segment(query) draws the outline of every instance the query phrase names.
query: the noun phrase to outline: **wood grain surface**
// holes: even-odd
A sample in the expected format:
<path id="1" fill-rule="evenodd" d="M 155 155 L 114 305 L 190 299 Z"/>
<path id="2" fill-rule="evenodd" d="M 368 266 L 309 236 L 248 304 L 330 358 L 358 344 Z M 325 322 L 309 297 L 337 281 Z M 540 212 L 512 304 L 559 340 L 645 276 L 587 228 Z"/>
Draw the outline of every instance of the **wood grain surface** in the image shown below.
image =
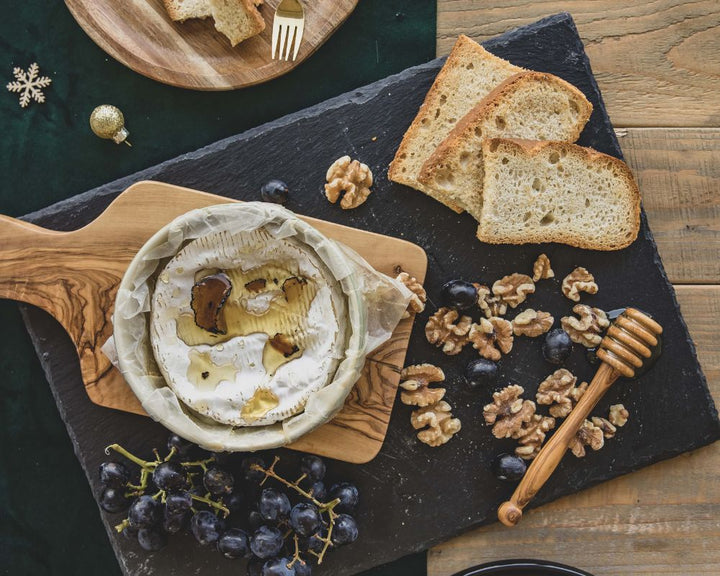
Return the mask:
<path id="1" fill-rule="evenodd" d="M 547 1 L 502 0 L 489 3 L 476 0 L 438 0 L 437 47 L 439 55 L 448 54 L 459 33 L 465 33 L 478 40 L 484 40 L 512 28 L 561 11 L 567 11 L 572 14 L 584 43 L 613 122 L 615 126 L 720 126 L 720 101 L 717 91 L 720 68 L 720 3 L 716 0 L 699 0 L 692 2 L 677 0 L 631 0 L 620 2 L 613 0 L 597 0 Z"/>
<path id="2" fill-rule="evenodd" d="M 529 4 L 511 0 L 489 4 L 470 0 L 438 0 L 438 54 L 447 53 L 459 32 L 481 39 L 557 11 L 569 11 L 575 19 L 627 160 L 638 180 L 644 205 L 667 274 L 672 281 L 715 401 L 720 404 L 720 342 L 717 323 L 720 316 L 720 147 L 720 3 L 716 1 L 681 2 L 677 1 L 541 1 Z M 614 480 L 526 513 L 520 526 L 512 529 L 496 524 L 466 534 L 429 551 L 428 576 L 447 576 L 471 565 L 507 558 L 539 558 L 575 565 L 599 576 L 714 575 L 720 573 L 720 485 L 716 479 L 720 461 L 719 443 Z"/>
<path id="3" fill-rule="evenodd" d="M 305 11 L 305 26 L 303 39 L 296 61 L 271 60 L 271 38 L 273 17 L 280 0 L 266 0 L 260 9 L 267 26 L 261 34 L 232 47 L 228 39 L 215 29 L 212 18 L 175 22 L 170 19 L 161 0 L 66 0 L 66 4 L 76 20 L 93 41 L 114 58 L 135 71 L 158 81 L 180 87 L 203 90 L 226 90 L 257 84 L 287 73 L 306 59 L 336 30 L 353 11 L 359 0 L 315 0 L 303 3 Z"/>
<path id="4" fill-rule="evenodd" d="M 42 308 L 58 320 L 68 333 L 78 351 L 83 381 L 90 399 L 97 404 L 111 408 L 145 414 L 132 391 L 100 349 L 112 333 L 112 315 L 117 287 L 131 259 L 149 237 L 177 216 L 195 208 L 232 201 L 225 198 L 156 182 L 139 182 L 124 192 L 97 219 L 82 229 L 70 232 L 55 232 L 0 215 L 0 297 L 26 302 Z M 384 440 L 409 339 L 412 322 L 408 319 L 400 324 L 389 341 L 371 353 L 363 375 L 336 420 L 308 435 L 290 447 L 353 462 L 366 462 L 376 455 Z M 409 242 L 311 218 L 303 218 L 329 237 L 340 240 L 366 258 L 377 270 L 390 274 L 399 266 L 423 281 L 427 263 L 423 249 Z"/>
<path id="5" fill-rule="evenodd" d="M 632 128 L 616 130 L 627 161 L 633 170 L 643 196 L 643 202 L 667 273 L 672 283 L 712 284 L 720 282 L 720 175 L 720 128 Z"/>

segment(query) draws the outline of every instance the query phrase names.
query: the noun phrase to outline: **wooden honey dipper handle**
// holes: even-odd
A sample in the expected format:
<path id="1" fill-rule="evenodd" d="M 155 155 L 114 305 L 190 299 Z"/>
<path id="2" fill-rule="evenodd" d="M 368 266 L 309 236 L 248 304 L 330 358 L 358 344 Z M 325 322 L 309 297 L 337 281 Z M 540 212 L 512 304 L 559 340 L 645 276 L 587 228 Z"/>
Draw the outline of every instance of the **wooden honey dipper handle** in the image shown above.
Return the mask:
<path id="1" fill-rule="evenodd" d="M 570 414 L 541 450 L 531 464 L 509 501 L 502 504 L 498 511 L 498 518 L 506 526 L 515 526 L 522 517 L 522 510 L 532 499 L 550 477 L 567 451 L 569 444 L 600 399 L 615 381 L 621 376 L 632 377 L 636 371 L 651 354 L 651 349 L 658 344 L 657 336 L 662 333 L 662 327 L 646 315 L 634 309 L 628 308 L 618 318 L 608 330 L 600 345 L 597 356 L 602 362 L 587 390 Z"/>

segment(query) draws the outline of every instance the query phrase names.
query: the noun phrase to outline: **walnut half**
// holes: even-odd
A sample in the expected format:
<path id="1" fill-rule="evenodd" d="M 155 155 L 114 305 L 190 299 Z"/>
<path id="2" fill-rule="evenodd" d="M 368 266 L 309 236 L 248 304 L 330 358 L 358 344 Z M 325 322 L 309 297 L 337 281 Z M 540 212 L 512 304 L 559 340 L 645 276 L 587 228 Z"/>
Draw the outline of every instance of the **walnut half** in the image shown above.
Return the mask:
<path id="1" fill-rule="evenodd" d="M 401 378 L 400 387 L 403 389 L 401 393 L 401 400 L 404 404 L 414 406 L 425 407 L 438 402 L 443 399 L 446 392 L 446 388 L 429 388 L 430 384 L 444 381 L 445 377 L 444 372 L 439 368 L 433 365 L 425 363 L 406 367 L 401 372 Z"/>
<path id="2" fill-rule="evenodd" d="M 604 434 L 602 429 L 596 426 L 590 420 L 585 420 L 575 436 L 568 445 L 568 449 L 578 458 L 584 457 L 586 453 L 585 447 L 588 446 L 596 451 L 600 449 L 604 446 Z"/>
<path id="3" fill-rule="evenodd" d="M 554 322 L 553 316 L 549 313 L 532 309 L 527 309 L 513 319 L 512 323 L 514 334 L 518 336 L 536 337 L 550 330 Z"/>
<path id="4" fill-rule="evenodd" d="M 468 336 L 472 323 L 472 319 L 468 316 L 463 316 L 458 319 L 458 311 L 443 307 L 430 317 L 425 328 L 425 332 L 428 342 L 442 348 L 443 352 L 449 355 L 454 355 L 459 354 L 464 346 L 468 341 Z"/>
<path id="5" fill-rule="evenodd" d="M 530 420 L 522 425 L 521 430 L 515 435 L 520 445 L 515 450 L 515 454 L 520 457 L 527 460 L 534 459 L 539 452 L 545 439 L 547 432 L 555 427 L 555 418 L 534 414 Z"/>
<path id="6" fill-rule="evenodd" d="M 537 403 L 543 405 L 558 405 L 561 409 L 562 417 L 567 416 L 573 408 L 571 397 L 571 391 L 574 389 L 577 378 L 567 369 L 561 368 L 552 373 L 544 380 L 540 383 L 536 396 Z"/>
<path id="7" fill-rule="evenodd" d="M 417 430 L 426 428 L 418 432 L 417 436 L 420 441 L 432 447 L 436 447 L 446 443 L 461 429 L 461 423 L 459 419 L 452 417 L 451 407 L 446 401 L 441 401 L 433 405 L 421 408 L 412 412 L 411 417 L 411 425 Z"/>
<path id="8" fill-rule="evenodd" d="M 488 319 L 492 317 L 502 316 L 506 314 L 507 310 L 507 305 L 500 296 L 493 296 L 490 289 L 484 285 L 474 284 L 478 292 L 478 305 Z"/>
<path id="9" fill-rule="evenodd" d="M 468 334 L 468 338 L 480 355 L 487 359 L 494 361 L 498 361 L 501 357 L 501 353 L 506 354 L 511 351 L 513 344 L 513 327 L 511 322 L 501 318 L 494 317 L 489 319 L 481 318 L 479 324 L 473 323 Z"/>
<path id="10" fill-rule="evenodd" d="M 591 419 L 592 423 L 603 431 L 603 434 L 606 439 L 610 439 L 614 437 L 617 430 L 615 426 L 608 420 L 604 418 L 600 417 L 593 416 Z"/>
<path id="11" fill-rule="evenodd" d="M 627 422 L 629 415 L 628 411 L 623 404 L 610 405 L 608 420 L 615 426 L 618 427 L 623 427 Z"/>
<path id="12" fill-rule="evenodd" d="M 594 276 L 586 269 L 582 267 L 577 267 L 568 275 L 563 279 L 562 286 L 562 293 L 569 299 L 576 302 L 580 302 L 580 296 L 579 292 L 584 292 L 595 295 L 598 291 L 598 286 L 594 280 Z"/>
<path id="13" fill-rule="evenodd" d="M 551 267 L 550 261 L 547 255 L 543 253 L 538 257 L 533 266 L 533 275 L 532 280 L 536 282 L 542 279 L 554 278 L 555 274 Z"/>
<path id="14" fill-rule="evenodd" d="M 511 385 L 493 394 L 493 402 L 485 406 L 483 410 L 483 416 L 486 424 L 493 426 L 492 431 L 493 435 L 498 438 L 507 438 L 516 437 L 522 428 L 523 424 L 530 421 L 535 413 L 536 406 L 534 402 L 527 400 L 523 400 L 521 396 L 525 390 L 519 385 Z"/>
<path id="15" fill-rule="evenodd" d="M 514 273 L 495 282 L 492 287 L 493 294 L 499 297 L 513 309 L 526 300 L 527 295 L 535 292 L 535 285 L 532 278 L 524 274 Z"/>
<path id="16" fill-rule="evenodd" d="M 416 314 L 421 312 L 425 309 L 425 305 L 427 298 L 426 292 L 422 284 L 414 277 L 405 272 L 400 272 L 396 278 L 399 281 L 405 285 L 413 294 L 409 303 L 408 308 L 402 318 L 408 318 L 412 314 Z"/>
<path id="17" fill-rule="evenodd" d="M 602 338 L 601 334 L 608 327 L 610 323 L 604 311 L 600 309 L 591 307 L 583 304 L 579 304 L 573 307 L 573 312 L 580 317 L 578 318 L 571 316 L 561 318 L 561 326 L 568 334 L 573 342 L 579 343 L 586 347 L 590 348 L 598 346 L 601 342 Z"/>
<path id="18" fill-rule="evenodd" d="M 370 188 L 373 183 L 373 175 L 368 166 L 350 158 L 346 155 L 335 161 L 328 170 L 326 176 L 325 194 L 330 203 L 335 203 L 344 191 L 340 204 L 342 209 L 350 209 L 358 207 L 365 202 L 371 192 Z"/>

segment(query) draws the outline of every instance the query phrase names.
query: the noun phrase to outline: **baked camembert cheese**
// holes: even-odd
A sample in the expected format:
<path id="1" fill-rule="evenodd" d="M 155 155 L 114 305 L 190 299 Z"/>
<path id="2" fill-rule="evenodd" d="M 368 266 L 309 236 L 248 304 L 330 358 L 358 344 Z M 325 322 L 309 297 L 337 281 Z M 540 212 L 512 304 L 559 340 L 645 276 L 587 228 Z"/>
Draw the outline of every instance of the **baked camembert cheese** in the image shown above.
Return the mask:
<path id="1" fill-rule="evenodd" d="M 294 238 L 276 238 L 261 228 L 253 231 L 211 233 L 186 243 L 158 275 L 152 299 L 150 336 L 155 359 L 167 383 L 181 402 L 194 411 L 217 422 L 234 426 L 262 426 L 281 421 L 301 412 L 310 396 L 332 380 L 346 347 L 346 301 L 341 287 L 314 251 Z"/>

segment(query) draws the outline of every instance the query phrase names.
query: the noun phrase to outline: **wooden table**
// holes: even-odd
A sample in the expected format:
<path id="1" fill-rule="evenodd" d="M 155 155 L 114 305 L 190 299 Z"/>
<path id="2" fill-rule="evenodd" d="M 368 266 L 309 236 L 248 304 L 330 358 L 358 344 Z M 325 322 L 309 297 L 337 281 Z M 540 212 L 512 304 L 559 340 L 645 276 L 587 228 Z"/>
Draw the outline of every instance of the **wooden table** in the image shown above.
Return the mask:
<path id="1" fill-rule="evenodd" d="M 438 0 L 437 53 L 446 55 L 460 32 L 480 41 L 552 13 L 569 10 L 576 21 L 627 160 L 638 178 L 645 209 L 669 278 L 673 282 L 713 396 L 720 406 L 720 1 L 683 2 L 668 0 L 520 1 Z M 574 565 L 598 576 L 720 574 L 720 442 L 565 498 L 526 514 L 520 526 L 511 530 L 498 524 L 482 528 L 430 550 L 428 557 L 428 576 L 445 576 L 472 565 L 505 558 L 540 558 Z"/>

